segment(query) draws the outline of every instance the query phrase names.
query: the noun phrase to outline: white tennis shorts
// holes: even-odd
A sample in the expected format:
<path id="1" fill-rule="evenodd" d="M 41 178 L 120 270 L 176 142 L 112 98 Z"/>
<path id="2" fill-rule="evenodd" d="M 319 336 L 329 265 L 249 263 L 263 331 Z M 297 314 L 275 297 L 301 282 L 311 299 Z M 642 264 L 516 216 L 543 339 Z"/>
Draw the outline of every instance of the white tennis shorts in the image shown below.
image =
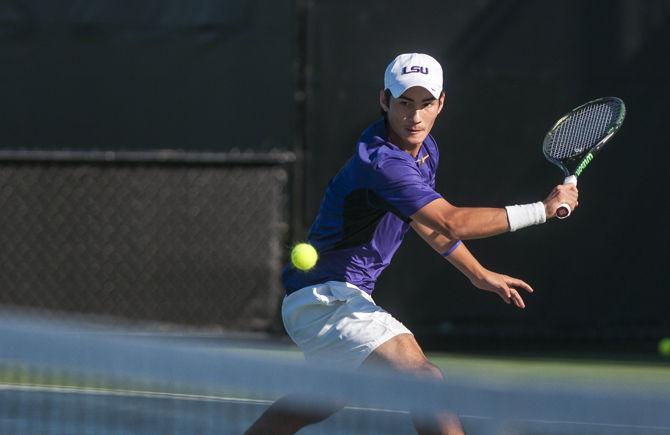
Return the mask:
<path id="1" fill-rule="evenodd" d="M 282 317 L 287 333 L 303 352 L 306 360 L 318 361 L 322 364 L 344 369 L 357 369 L 375 348 L 399 334 L 412 334 L 405 326 L 376 304 L 372 297 L 354 285 L 344 282 L 330 281 L 326 283 L 303 288 L 285 297 L 282 306 Z"/>

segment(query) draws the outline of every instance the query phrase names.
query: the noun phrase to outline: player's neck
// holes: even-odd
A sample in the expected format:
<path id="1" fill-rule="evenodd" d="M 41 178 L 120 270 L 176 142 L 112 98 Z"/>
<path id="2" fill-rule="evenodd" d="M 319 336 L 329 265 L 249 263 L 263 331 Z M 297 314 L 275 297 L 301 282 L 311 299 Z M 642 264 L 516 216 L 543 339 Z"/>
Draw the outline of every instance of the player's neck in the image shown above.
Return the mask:
<path id="1" fill-rule="evenodd" d="M 403 150 L 409 154 L 414 158 L 416 158 L 421 148 L 422 144 L 413 144 L 403 141 L 392 129 L 389 133 L 389 141 Z"/>

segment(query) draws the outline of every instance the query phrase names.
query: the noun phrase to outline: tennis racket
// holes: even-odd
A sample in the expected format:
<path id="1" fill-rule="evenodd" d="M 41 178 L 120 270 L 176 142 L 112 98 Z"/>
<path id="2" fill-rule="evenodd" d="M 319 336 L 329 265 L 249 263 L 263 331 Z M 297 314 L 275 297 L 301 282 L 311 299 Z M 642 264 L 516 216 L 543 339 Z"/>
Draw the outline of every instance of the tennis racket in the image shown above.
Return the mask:
<path id="1" fill-rule="evenodd" d="M 543 152 L 547 160 L 558 166 L 565 174 L 564 184 L 577 184 L 577 179 L 602 148 L 621 127 L 626 114 L 625 105 L 621 99 L 614 97 L 598 98 L 574 109 L 558 120 L 546 135 L 543 144 Z M 568 204 L 562 202 L 556 212 L 556 216 L 561 219 L 567 218 L 572 210 Z"/>

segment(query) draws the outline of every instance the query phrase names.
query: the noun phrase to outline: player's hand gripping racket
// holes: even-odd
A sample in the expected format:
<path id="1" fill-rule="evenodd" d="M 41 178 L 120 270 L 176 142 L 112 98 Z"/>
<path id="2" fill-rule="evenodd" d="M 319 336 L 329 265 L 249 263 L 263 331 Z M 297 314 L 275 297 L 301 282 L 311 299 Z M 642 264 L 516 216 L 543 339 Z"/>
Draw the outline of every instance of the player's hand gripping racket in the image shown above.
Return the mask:
<path id="1" fill-rule="evenodd" d="M 622 125 L 626 112 L 624 103 L 621 99 L 614 97 L 605 97 L 588 102 L 574 109 L 557 121 L 547 134 L 543 143 L 543 152 L 546 158 L 564 171 L 565 177 L 564 184 L 577 184 L 577 179 L 595 156 Z M 561 203 L 556 212 L 556 216 L 562 220 L 572 214 L 569 204 Z"/>

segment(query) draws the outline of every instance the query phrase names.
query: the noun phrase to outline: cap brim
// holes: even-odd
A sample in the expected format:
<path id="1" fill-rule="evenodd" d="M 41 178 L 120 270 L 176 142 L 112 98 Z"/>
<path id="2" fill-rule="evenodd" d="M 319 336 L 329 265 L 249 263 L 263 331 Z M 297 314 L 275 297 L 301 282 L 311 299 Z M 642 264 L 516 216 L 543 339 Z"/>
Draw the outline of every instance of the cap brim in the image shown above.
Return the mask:
<path id="1" fill-rule="evenodd" d="M 389 88 L 388 88 L 394 98 L 398 98 L 408 89 L 417 86 L 421 87 L 427 90 L 427 91 L 438 100 L 442 92 L 442 89 L 437 89 L 431 88 L 428 84 L 419 82 L 417 83 L 409 83 L 405 84 L 401 83 L 397 83 Z"/>

